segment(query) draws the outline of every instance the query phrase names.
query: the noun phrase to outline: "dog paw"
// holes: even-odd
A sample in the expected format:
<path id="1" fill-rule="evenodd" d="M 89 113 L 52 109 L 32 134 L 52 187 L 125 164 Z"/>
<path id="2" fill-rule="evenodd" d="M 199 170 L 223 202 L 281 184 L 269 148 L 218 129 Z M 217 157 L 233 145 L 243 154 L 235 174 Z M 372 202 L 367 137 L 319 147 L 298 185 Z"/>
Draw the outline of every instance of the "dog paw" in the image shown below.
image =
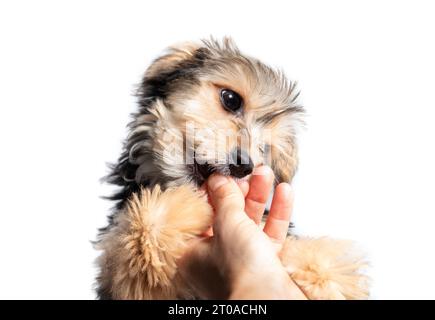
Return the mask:
<path id="1" fill-rule="evenodd" d="M 368 278 L 364 273 L 367 263 L 363 255 L 358 252 L 351 241 L 338 240 L 325 237 L 321 238 L 304 238 L 288 237 L 281 253 L 281 260 L 286 267 L 291 277 L 307 296 L 310 299 L 367 299 L 369 282 Z"/>
<path id="2" fill-rule="evenodd" d="M 111 279 L 109 286 L 114 299 L 157 299 L 174 298 L 178 295 L 177 288 L 177 260 L 182 256 L 189 240 L 202 234 L 211 223 L 212 211 L 203 193 L 188 185 L 168 189 L 163 192 L 158 186 L 151 190 L 147 189 L 141 190 L 139 194 L 134 194 L 125 209 L 117 215 L 115 225 L 104 237 L 99 245 L 105 251 L 100 260 L 102 266 L 103 274 L 100 278 Z"/>

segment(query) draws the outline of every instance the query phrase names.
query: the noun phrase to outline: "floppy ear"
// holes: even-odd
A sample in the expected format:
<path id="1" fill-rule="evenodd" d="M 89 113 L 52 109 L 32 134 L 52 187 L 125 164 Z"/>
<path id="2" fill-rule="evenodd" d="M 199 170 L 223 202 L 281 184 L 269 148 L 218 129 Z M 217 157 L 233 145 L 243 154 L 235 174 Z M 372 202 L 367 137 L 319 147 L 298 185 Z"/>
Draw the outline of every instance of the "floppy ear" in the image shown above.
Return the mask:
<path id="1" fill-rule="evenodd" d="M 147 70 L 145 74 L 145 78 L 152 78 L 157 76 L 163 71 L 167 71 L 174 68 L 178 65 L 183 61 L 188 60 L 194 58 L 196 51 L 200 48 L 199 44 L 192 42 L 185 42 L 169 47 L 163 55 L 156 59 L 154 61 Z"/>
<path id="2" fill-rule="evenodd" d="M 278 114 L 278 116 L 273 117 L 269 124 L 270 132 L 268 136 L 270 150 L 267 154 L 267 163 L 269 163 L 275 174 L 276 180 L 277 183 L 286 182 L 290 183 L 295 175 L 298 165 L 298 151 L 296 135 L 299 127 L 303 124 L 303 111 L 301 107 L 294 107 L 289 109 L 286 113 Z"/>
<path id="3" fill-rule="evenodd" d="M 204 65 L 204 61 L 207 56 L 206 49 L 197 44 L 191 42 L 168 48 L 165 54 L 155 60 L 147 70 L 140 85 L 137 93 L 142 113 L 148 113 L 148 108 L 158 99 L 164 100 L 172 93 L 177 90 L 183 90 L 184 86 L 195 81 L 195 71 Z"/>
<path id="4" fill-rule="evenodd" d="M 286 182 L 289 183 L 291 182 L 296 172 L 298 164 L 297 146 L 293 141 L 289 141 L 287 146 L 284 150 L 281 145 L 276 146 L 272 145 L 271 150 L 272 159 L 271 164 L 273 170 L 275 174 L 276 183 Z"/>

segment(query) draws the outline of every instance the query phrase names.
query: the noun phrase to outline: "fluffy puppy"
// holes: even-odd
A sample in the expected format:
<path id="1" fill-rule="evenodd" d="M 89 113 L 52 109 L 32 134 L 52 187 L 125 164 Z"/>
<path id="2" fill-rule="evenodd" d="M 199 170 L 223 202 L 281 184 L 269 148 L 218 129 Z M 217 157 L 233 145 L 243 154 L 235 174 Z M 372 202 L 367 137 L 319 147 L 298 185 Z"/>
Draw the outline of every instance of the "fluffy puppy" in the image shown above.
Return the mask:
<path id="1" fill-rule="evenodd" d="M 108 182 L 121 187 L 111 199 L 117 201 L 107 227 L 100 230 L 97 248 L 103 251 L 98 261 L 97 293 L 100 299 L 156 299 L 191 298 L 196 295 L 177 271 L 177 261 L 183 254 L 189 240 L 202 234 L 211 224 L 212 211 L 204 195 L 198 188 L 213 171 L 243 179 L 249 176 L 255 167 L 266 163 L 273 169 L 277 182 L 291 182 L 297 166 L 296 128 L 303 110 L 296 102 L 297 94 L 283 73 L 267 66 L 256 59 L 242 54 L 233 42 L 226 38 L 221 42 L 210 40 L 172 47 L 148 68 L 138 91 L 139 109 L 129 126 L 130 131 L 124 145 L 123 153 L 107 178 Z M 365 263 L 361 257 L 355 256 L 348 243 L 327 238 L 314 239 L 289 236 L 281 254 L 281 259 L 292 278 L 311 299 L 358 299 L 367 297 L 367 281 L 361 270 Z"/>

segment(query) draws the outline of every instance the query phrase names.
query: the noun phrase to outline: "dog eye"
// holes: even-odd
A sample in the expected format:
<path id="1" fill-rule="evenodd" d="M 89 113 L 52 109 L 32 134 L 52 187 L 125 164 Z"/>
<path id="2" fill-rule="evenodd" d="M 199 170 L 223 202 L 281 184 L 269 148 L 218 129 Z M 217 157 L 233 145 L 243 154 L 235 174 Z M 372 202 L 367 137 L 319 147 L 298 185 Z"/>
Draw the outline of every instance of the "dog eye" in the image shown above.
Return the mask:
<path id="1" fill-rule="evenodd" d="M 232 112 L 236 112 L 240 110 L 242 106 L 243 100 L 239 94 L 231 90 L 227 89 L 222 89 L 220 95 L 221 103 L 225 109 Z"/>

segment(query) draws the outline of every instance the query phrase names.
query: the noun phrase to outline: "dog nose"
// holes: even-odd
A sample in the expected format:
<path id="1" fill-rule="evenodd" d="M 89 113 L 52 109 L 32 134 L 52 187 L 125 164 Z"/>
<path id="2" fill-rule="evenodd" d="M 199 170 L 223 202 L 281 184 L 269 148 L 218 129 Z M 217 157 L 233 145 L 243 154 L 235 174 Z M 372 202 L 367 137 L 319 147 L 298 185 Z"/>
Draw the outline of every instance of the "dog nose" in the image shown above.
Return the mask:
<path id="1" fill-rule="evenodd" d="M 230 173 L 233 176 L 237 178 L 242 178 L 252 173 L 254 166 L 254 165 L 248 153 L 238 148 L 232 152 L 232 158 L 229 165 Z"/>

